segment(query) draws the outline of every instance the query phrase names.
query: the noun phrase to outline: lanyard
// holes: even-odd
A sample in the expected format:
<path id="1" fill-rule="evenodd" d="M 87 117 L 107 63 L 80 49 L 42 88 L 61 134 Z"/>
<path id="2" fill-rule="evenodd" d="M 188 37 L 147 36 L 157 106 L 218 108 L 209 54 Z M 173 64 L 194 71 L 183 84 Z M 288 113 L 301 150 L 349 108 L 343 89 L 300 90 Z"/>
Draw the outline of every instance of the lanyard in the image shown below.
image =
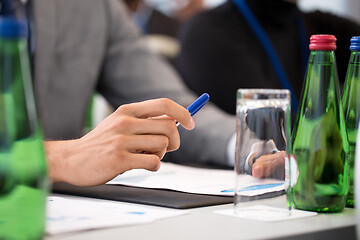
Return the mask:
<path id="1" fill-rule="evenodd" d="M 291 90 L 292 110 L 295 114 L 298 107 L 298 101 L 294 93 L 294 91 L 291 85 L 283 67 L 277 54 L 272 44 L 265 31 L 260 24 L 253 13 L 244 0 L 233 0 L 235 5 L 248 23 L 259 40 L 268 56 L 278 78 L 283 88 Z M 299 15 L 297 18 L 297 23 L 299 36 L 301 43 L 301 55 L 303 64 L 304 74 L 306 68 L 308 55 L 309 55 L 307 46 L 308 46 L 305 28 L 302 18 Z"/>

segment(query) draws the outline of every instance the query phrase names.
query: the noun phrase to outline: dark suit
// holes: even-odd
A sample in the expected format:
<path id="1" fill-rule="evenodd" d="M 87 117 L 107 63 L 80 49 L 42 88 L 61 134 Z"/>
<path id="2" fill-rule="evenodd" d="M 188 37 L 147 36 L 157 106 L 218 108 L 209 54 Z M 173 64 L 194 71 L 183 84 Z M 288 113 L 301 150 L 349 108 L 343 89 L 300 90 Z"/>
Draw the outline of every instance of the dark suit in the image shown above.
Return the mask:
<path id="1" fill-rule="evenodd" d="M 218 106 L 229 113 L 235 114 L 236 92 L 237 88 L 283 88 L 280 83 L 271 63 L 260 42 L 249 25 L 231 0 L 216 8 L 200 13 L 185 24 L 180 32 L 181 52 L 178 61 L 178 68 L 181 75 L 188 86 L 197 93 L 207 91 L 212 97 L 212 101 Z M 267 34 L 277 53 L 297 97 L 300 98 L 304 74 L 297 20 L 298 15 L 303 19 L 308 40 L 312 34 L 334 34 L 337 38 L 337 47 L 336 53 L 340 82 L 344 82 L 350 54 L 349 47 L 351 36 L 360 34 L 360 25 L 345 19 L 329 14 L 319 12 L 309 13 L 301 13 L 295 4 L 281 0 L 246 0 L 249 6 Z"/>

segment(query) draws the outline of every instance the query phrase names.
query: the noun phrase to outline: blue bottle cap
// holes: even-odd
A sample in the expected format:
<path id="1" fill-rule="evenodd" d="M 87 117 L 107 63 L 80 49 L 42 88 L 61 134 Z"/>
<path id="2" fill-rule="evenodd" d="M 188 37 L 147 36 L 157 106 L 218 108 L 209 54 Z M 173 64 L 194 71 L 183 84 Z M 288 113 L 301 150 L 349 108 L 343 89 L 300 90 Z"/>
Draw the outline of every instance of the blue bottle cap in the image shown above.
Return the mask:
<path id="1" fill-rule="evenodd" d="M 360 51 L 360 36 L 353 36 L 351 39 L 350 50 L 353 51 Z"/>
<path id="2" fill-rule="evenodd" d="M 0 37 L 3 38 L 26 38 L 28 33 L 26 21 L 24 20 L 20 20 L 13 17 L 0 17 Z"/>

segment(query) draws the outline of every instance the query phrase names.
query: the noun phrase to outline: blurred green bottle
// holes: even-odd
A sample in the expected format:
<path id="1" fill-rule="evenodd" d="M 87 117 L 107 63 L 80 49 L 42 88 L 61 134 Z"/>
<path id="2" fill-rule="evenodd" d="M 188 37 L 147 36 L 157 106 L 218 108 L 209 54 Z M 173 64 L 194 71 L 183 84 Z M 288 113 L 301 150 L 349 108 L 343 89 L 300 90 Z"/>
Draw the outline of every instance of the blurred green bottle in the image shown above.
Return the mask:
<path id="1" fill-rule="evenodd" d="M 351 53 L 347 72 L 343 95 L 342 99 L 342 103 L 344 110 L 346 129 L 347 131 L 350 149 L 349 156 L 349 168 L 350 166 L 349 175 L 350 182 L 349 189 L 346 204 L 346 206 L 350 207 L 354 207 L 354 169 L 355 149 L 356 145 L 357 129 L 359 124 L 360 116 L 360 36 L 356 36 L 351 38 L 351 42 L 350 47 Z"/>
<path id="2" fill-rule="evenodd" d="M 336 38 L 332 35 L 313 35 L 310 39 L 310 54 L 307 71 L 303 88 L 302 98 L 295 125 L 292 138 L 292 153 L 295 157 L 298 169 L 297 178 L 291 180 L 293 186 L 291 190 L 291 201 L 295 208 L 320 212 L 338 212 L 344 209 L 348 185 L 348 166 L 347 155 L 349 151 L 349 145 L 346 133 L 343 109 L 340 100 L 340 90 L 337 71 L 335 54 L 336 44 Z"/>
<path id="3" fill-rule="evenodd" d="M 44 233 L 46 197 L 48 190 L 47 170 L 44 153 L 42 132 L 39 126 L 36 111 L 32 86 L 27 46 L 27 22 L 13 18 L 1 16 L 0 21 L 0 239 L 41 239 Z"/>

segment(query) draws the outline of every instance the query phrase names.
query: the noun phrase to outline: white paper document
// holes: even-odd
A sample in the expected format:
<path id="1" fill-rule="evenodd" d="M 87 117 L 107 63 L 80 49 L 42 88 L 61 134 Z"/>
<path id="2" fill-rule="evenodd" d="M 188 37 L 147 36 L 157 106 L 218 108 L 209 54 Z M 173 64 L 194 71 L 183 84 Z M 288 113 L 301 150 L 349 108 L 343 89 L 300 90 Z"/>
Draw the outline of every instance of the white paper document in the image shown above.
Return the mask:
<path id="1" fill-rule="evenodd" d="M 200 168 L 184 166 L 176 164 L 163 162 L 160 168 L 157 172 L 152 172 L 139 169 L 128 171 L 118 176 L 107 184 L 120 184 L 138 187 L 167 189 L 190 193 L 215 195 L 232 196 L 234 195 L 235 178 L 235 172 L 232 170 L 224 170 Z M 242 175 L 240 181 L 242 184 L 239 191 L 243 196 L 253 196 L 269 192 L 280 191 L 284 189 L 284 181 L 273 179 L 258 179 L 248 175 Z"/>
<path id="2" fill-rule="evenodd" d="M 69 232 L 111 227 L 146 223 L 165 218 L 179 216 L 187 213 L 187 211 L 181 210 L 174 210 L 144 206 L 98 199 L 72 199 L 60 197 L 47 197 L 47 203 L 46 226 L 46 233 L 51 235 Z"/>

